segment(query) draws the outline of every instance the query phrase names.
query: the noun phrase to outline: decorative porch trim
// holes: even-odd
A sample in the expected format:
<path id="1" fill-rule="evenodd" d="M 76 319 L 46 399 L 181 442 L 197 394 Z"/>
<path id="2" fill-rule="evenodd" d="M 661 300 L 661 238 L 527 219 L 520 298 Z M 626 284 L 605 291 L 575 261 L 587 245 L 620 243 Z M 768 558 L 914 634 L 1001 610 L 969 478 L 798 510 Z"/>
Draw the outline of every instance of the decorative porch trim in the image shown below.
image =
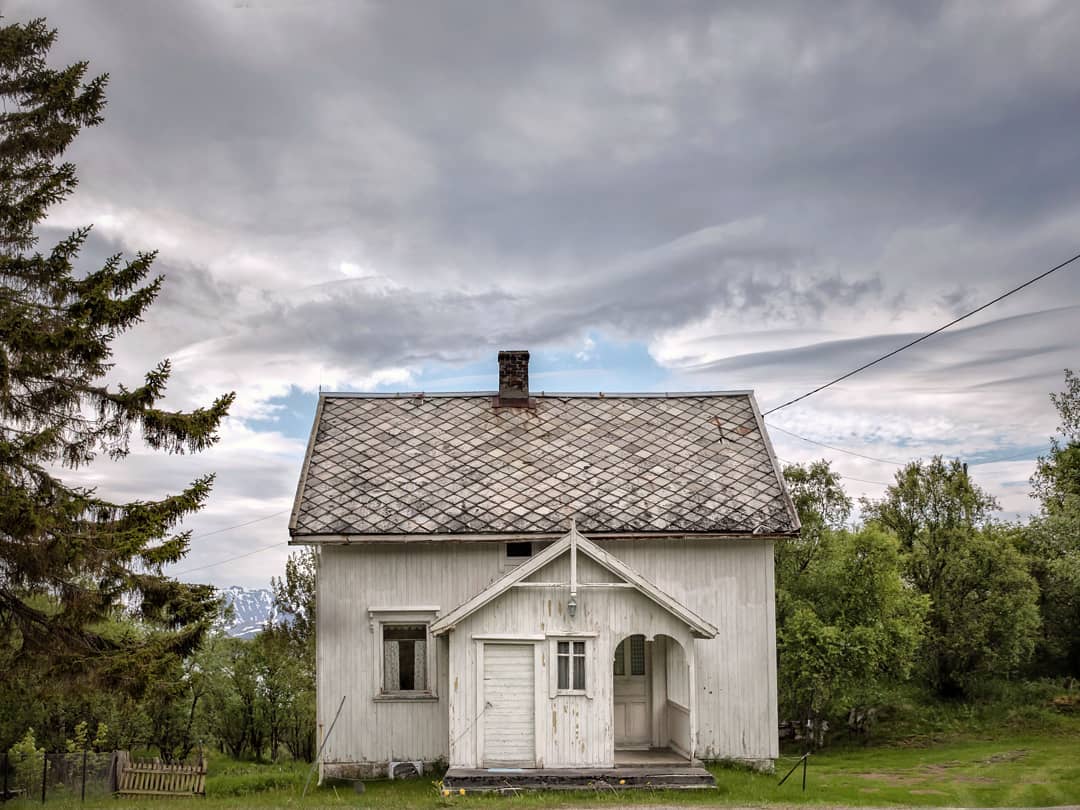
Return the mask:
<path id="1" fill-rule="evenodd" d="M 719 631 L 715 626 L 664 592 L 640 573 L 613 555 L 608 553 L 577 532 L 576 528 L 571 528 L 570 532 L 526 562 L 509 571 L 486 588 L 475 595 L 431 624 L 430 629 L 432 635 L 441 635 L 453 629 L 456 625 L 548 564 L 571 550 L 571 546 L 575 545 L 578 552 L 583 553 L 602 566 L 623 579 L 659 606 L 681 621 L 699 638 L 715 638 Z"/>

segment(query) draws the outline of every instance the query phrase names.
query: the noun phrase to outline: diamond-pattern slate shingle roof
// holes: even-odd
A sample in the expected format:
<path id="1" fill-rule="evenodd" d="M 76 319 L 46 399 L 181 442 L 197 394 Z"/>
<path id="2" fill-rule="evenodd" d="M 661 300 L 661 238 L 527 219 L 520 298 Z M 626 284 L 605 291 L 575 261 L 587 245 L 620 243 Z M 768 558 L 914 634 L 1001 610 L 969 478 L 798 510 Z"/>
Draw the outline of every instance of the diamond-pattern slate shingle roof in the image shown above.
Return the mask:
<path id="1" fill-rule="evenodd" d="M 549 395 L 534 397 L 532 408 L 495 408 L 492 395 L 401 395 L 397 397 L 323 394 L 290 526 L 293 536 L 325 535 L 565 533 L 570 514 L 583 534 L 638 533 L 791 533 L 798 525 L 747 393 L 698 395 Z"/>

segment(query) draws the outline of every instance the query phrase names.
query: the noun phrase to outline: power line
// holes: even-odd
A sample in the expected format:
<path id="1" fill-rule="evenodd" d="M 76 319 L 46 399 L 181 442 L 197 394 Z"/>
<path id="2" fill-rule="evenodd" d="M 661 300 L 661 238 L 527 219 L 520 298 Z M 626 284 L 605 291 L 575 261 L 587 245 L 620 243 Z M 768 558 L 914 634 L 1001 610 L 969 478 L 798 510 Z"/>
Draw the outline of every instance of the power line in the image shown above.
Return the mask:
<path id="1" fill-rule="evenodd" d="M 286 509 L 258 518 L 242 523 L 226 527 L 198 535 L 189 539 L 191 540 L 200 539 L 257 523 L 285 514 L 291 510 Z"/>
<path id="2" fill-rule="evenodd" d="M 999 458 L 983 461 L 970 463 L 971 466 L 977 466 L 1008 461 L 1019 459 L 1025 456 L 1031 455 L 1033 451 L 1026 450 L 1019 453 L 1001 458 Z M 1036 459 L 1030 459 L 1034 461 Z"/>
<path id="3" fill-rule="evenodd" d="M 892 484 L 888 482 L 876 481 L 869 480 L 834 472 L 834 474 L 841 478 L 862 483 L 884 486 L 891 486 Z M 787 464 L 796 465 L 800 465 L 804 463 L 795 461 L 778 456 L 777 459 Z"/>
<path id="4" fill-rule="evenodd" d="M 792 405 L 881 362 L 933 336 L 978 313 L 1009 296 L 1033 284 L 1080 259 L 1080 253 L 1017 286 L 1001 294 L 993 299 L 936 329 L 921 336 L 861 366 L 769 410 L 762 415 L 765 416 Z"/>
<path id="5" fill-rule="evenodd" d="M 208 564 L 175 572 L 171 575 L 177 576 L 210 568 L 244 558 L 278 547 L 280 542 L 269 546 L 262 547 L 249 552 Z M 202 534 L 191 538 L 191 540 L 200 539 L 250 525 L 282 515 L 290 511 L 286 509 L 236 525 L 226 527 Z"/>
<path id="6" fill-rule="evenodd" d="M 768 427 L 812 444 L 840 452 L 877 462 L 892 464 L 898 466 L 904 466 L 907 462 L 899 461 L 892 459 L 879 458 L 825 443 L 797 434 L 771 423 L 767 423 Z"/>
<path id="7" fill-rule="evenodd" d="M 172 572 L 171 576 L 177 576 L 194 572 L 214 567 L 258 554 L 270 550 L 280 547 L 283 542 L 277 542 L 272 545 L 259 548 L 249 552 L 231 557 L 204 565 L 175 572 Z"/>
<path id="8" fill-rule="evenodd" d="M 841 447 L 832 445 L 809 438 L 785 429 L 772 423 L 767 423 L 768 427 L 809 443 L 832 450 L 872 461 L 891 464 L 897 466 L 904 466 L 911 462 L 904 462 L 891 459 L 876 457 L 864 454 Z M 1033 451 L 1025 450 L 1006 457 L 976 462 L 967 462 L 971 466 L 977 466 L 1013 460 L 1031 455 Z M 882 483 L 866 481 L 865 483 Z"/>
<path id="9" fill-rule="evenodd" d="M 846 475 L 839 476 L 847 480 L 856 481 L 861 483 L 884 486 L 892 486 L 894 482 L 884 482 L 867 480 Z"/>

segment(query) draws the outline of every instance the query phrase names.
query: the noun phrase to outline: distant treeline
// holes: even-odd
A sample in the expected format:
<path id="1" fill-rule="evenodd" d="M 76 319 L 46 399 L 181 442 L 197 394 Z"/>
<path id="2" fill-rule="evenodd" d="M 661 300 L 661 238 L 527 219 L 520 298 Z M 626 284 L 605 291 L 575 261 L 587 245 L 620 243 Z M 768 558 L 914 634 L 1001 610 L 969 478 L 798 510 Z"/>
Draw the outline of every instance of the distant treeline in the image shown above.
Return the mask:
<path id="1" fill-rule="evenodd" d="M 1030 481 L 1039 511 L 1027 521 L 1009 523 L 996 519 L 997 501 L 972 481 L 965 462 L 937 457 L 904 465 L 880 499 L 861 499 L 858 523 L 852 523 L 853 503 L 827 461 L 786 467 L 785 475 L 802 521 L 802 536 L 776 545 L 779 687 L 781 712 L 822 743 L 825 724 L 864 726 L 877 716 L 876 707 L 898 684 L 916 688 L 933 700 L 990 699 L 1002 681 L 1057 680 L 1066 688 L 1080 675 L 1080 377 L 1066 370 L 1064 392 L 1050 395 L 1062 422 Z"/>

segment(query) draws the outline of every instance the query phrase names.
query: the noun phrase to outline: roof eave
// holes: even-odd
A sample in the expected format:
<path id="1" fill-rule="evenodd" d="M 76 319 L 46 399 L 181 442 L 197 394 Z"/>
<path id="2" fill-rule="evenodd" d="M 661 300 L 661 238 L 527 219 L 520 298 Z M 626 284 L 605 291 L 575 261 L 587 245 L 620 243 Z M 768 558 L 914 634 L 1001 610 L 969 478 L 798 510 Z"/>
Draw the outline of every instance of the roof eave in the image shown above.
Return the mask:
<path id="1" fill-rule="evenodd" d="M 300 532 L 290 528 L 290 545 L 310 545 L 314 544 L 341 545 L 376 543 L 472 542 L 502 542 L 559 540 L 566 532 L 519 532 L 503 533 L 499 532 L 458 534 L 450 533 L 409 533 L 391 534 L 387 533 L 371 534 Z M 727 540 L 774 539 L 790 537 L 798 534 L 797 530 L 780 532 L 776 531 L 760 532 L 749 531 L 733 532 L 667 532 L 657 533 L 637 532 L 589 533 L 589 537 L 599 540 L 628 540 L 647 539 L 670 540 L 703 539 Z"/>
<path id="2" fill-rule="evenodd" d="M 763 418 L 754 394 L 750 392 L 748 396 L 758 427 L 761 436 L 769 457 L 786 507 L 792 520 L 793 531 L 789 534 L 798 535 L 801 531 L 801 522 L 793 501 L 788 491 L 786 483 Z"/>
<path id="3" fill-rule="evenodd" d="M 288 526 L 290 537 L 294 536 L 296 532 L 296 527 L 308 475 L 310 464 L 323 410 L 324 396 L 320 393 L 301 469 L 296 492 Z"/>

